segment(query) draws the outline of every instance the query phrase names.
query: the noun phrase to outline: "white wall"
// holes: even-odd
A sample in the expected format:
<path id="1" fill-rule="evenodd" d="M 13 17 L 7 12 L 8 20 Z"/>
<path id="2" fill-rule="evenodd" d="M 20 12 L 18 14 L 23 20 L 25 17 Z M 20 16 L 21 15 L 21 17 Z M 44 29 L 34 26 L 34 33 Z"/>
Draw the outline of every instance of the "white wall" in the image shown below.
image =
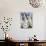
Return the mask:
<path id="1" fill-rule="evenodd" d="M 19 40 L 27 40 L 29 37 L 31 37 L 35 34 L 37 35 L 37 37 L 39 40 L 44 40 L 45 39 L 45 35 L 46 33 L 45 33 L 45 21 L 46 21 L 45 19 L 45 15 L 46 13 L 45 12 L 46 12 L 46 8 L 45 8 L 45 5 L 43 4 L 43 7 L 40 7 L 40 8 L 34 8 L 30 6 L 29 1 L 28 0 L 0 0 L 0 17 L 6 16 L 6 17 L 8 16 L 8 17 L 13 17 L 13 22 L 12 22 L 12 25 L 10 31 L 8 33 L 10 33 L 12 36 L 15 37 L 17 40 L 19 39 Z M 23 12 L 25 11 L 25 12 L 32 12 L 33 13 L 33 28 L 28 30 L 28 29 L 21 29 L 19 27 L 20 26 L 20 15 L 19 14 L 22 10 Z M 2 39 L 2 36 L 1 36 L 1 39 Z M 19 24 L 18 24 L 19 23 Z M 0 32 L 1 33 L 1 32 Z M 45 34 L 44 33 L 45 33 Z"/>
<path id="2" fill-rule="evenodd" d="M 44 31 L 44 39 L 46 39 L 46 15 L 45 15 L 45 24 L 44 24 L 45 25 L 45 31 Z M 45 13 L 46 14 L 46 13 Z"/>

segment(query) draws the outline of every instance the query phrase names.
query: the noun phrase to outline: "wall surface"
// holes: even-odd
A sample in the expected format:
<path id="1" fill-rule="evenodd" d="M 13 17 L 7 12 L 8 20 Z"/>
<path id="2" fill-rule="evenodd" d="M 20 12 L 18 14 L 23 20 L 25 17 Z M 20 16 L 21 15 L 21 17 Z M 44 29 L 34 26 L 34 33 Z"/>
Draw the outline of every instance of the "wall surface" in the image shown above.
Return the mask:
<path id="1" fill-rule="evenodd" d="M 28 0 L 0 0 L 0 21 L 2 17 L 3 19 L 4 16 L 8 17 L 12 17 L 13 18 L 12 22 L 12 26 L 11 27 L 9 32 L 8 30 L 8 33 L 18 40 L 28 40 L 30 36 L 31 38 L 35 33 L 37 37 L 37 39 L 42 40 L 46 40 L 46 36 L 44 35 L 46 35 L 45 31 L 46 33 L 45 29 L 46 30 L 45 26 L 46 28 L 45 24 L 46 26 L 46 16 L 45 18 L 46 14 L 46 10 L 45 1 L 44 4 L 43 3 L 42 7 L 36 8 L 34 8 L 30 5 Z M 33 25 L 32 29 L 23 29 L 19 28 L 20 26 L 20 12 L 25 12 L 23 11 L 28 12 L 32 12 L 33 14 Z M 4 39 L 4 37 L 2 37 L 2 32 L 4 35 L 3 31 L 0 31 L 0 39 Z M 0 28 L 0 30 L 1 30 L 1 29 Z"/>

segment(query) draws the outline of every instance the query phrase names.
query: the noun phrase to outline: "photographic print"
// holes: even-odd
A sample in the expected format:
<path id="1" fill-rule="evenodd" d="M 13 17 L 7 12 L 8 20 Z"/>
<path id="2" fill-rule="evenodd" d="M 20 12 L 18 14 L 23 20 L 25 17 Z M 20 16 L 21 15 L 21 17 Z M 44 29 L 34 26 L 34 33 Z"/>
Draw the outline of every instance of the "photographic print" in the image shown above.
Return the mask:
<path id="1" fill-rule="evenodd" d="M 21 23 L 21 28 L 28 29 L 28 28 L 32 28 L 32 13 L 30 12 L 22 12 L 20 13 Z"/>

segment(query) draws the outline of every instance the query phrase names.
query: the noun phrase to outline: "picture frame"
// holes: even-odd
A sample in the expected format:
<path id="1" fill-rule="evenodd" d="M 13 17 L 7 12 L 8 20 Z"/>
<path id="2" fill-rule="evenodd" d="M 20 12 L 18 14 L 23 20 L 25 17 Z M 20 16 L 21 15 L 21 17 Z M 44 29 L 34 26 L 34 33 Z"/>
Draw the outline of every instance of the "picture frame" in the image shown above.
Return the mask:
<path id="1" fill-rule="evenodd" d="M 32 19 L 34 18 L 32 16 L 34 15 L 30 12 L 21 12 L 20 14 L 21 26 L 22 29 L 27 29 L 32 28 L 33 23 Z"/>

